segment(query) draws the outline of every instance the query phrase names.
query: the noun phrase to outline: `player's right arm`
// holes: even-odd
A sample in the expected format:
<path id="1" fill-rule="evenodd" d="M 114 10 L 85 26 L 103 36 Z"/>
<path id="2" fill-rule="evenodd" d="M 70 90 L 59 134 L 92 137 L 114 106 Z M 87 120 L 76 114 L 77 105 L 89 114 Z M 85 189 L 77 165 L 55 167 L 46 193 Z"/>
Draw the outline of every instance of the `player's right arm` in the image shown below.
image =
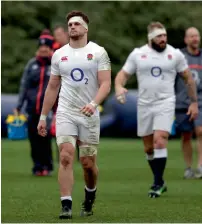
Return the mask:
<path id="1" fill-rule="evenodd" d="M 42 110 L 41 115 L 43 115 L 47 116 L 50 111 L 54 105 L 56 101 L 60 87 L 61 83 L 61 79 L 59 75 L 58 76 L 51 74 L 50 78 L 45 94 Z"/>
<path id="2" fill-rule="evenodd" d="M 59 91 L 61 83 L 61 78 L 59 70 L 58 59 L 58 58 L 55 52 L 54 54 L 51 62 L 51 74 L 48 85 L 46 89 L 45 95 L 44 98 L 42 110 L 39 123 L 38 126 L 38 133 L 42 136 L 46 136 L 47 133 L 46 128 L 46 118 L 48 114 L 52 108 L 56 101 Z"/>
<path id="3" fill-rule="evenodd" d="M 131 75 L 135 73 L 136 67 L 134 51 L 132 52 L 131 52 L 126 61 L 122 69 L 118 72 L 116 77 L 115 80 L 115 89 L 117 100 L 121 103 L 125 103 L 125 93 L 127 93 L 127 89 L 123 87 L 126 85 L 126 84 Z"/>

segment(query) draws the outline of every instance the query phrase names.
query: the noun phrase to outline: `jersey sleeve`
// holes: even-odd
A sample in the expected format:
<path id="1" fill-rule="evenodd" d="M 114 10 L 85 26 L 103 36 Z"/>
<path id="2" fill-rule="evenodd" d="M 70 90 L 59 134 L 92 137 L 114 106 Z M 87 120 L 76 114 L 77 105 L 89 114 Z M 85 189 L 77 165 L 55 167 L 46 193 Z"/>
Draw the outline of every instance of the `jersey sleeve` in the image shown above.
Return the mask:
<path id="1" fill-rule="evenodd" d="M 59 76 L 60 75 L 59 68 L 59 61 L 57 51 L 53 54 L 51 61 L 51 74 L 54 75 Z"/>
<path id="2" fill-rule="evenodd" d="M 184 71 L 189 68 L 187 61 L 184 55 L 181 51 L 177 49 L 176 54 L 177 58 L 176 65 L 176 70 L 179 74 L 180 73 Z"/>
<path id="3" fill-rule="evenodd" d="M 111 70 L 111 64 L 110 59 L 108 55 L 108 54 L 104 48 L 103 47 L 100 53 L 100 55 L 98 61 L 98 71 L 109 70 Z"/>
<path id="4" fill-rule="evenodd" d="M 136 69 L 136 54 L 134 49 L 129 55 L 122 69 L 123 69 L 127 74 L 132 75 L 135 73 Z"/>

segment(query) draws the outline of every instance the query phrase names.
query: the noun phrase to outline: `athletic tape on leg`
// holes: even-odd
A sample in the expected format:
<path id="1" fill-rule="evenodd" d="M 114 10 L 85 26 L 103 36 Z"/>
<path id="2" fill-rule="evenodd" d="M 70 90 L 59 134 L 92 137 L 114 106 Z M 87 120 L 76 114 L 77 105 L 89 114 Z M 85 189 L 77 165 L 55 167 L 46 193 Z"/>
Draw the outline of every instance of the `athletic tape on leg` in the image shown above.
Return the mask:
<path id="1" fill-rule="evenodd" d="M 75 137 L 71 136 L 58 136 L 57 139 L 57 144 L 58 146 L 63 143 L 71 143 L 74 147 L 74 149 L 76 145 L 76 141 Z"/>
<path id="2" fill-rule="evenodd" d="M 80 157 L 91 156 L 96 155 L 97 153 L 97 145 L 93 145 L 92 144 L 88 145 L 83 145 L 79 146 L 79 152 L 80 150 L 79 155 Z"/>

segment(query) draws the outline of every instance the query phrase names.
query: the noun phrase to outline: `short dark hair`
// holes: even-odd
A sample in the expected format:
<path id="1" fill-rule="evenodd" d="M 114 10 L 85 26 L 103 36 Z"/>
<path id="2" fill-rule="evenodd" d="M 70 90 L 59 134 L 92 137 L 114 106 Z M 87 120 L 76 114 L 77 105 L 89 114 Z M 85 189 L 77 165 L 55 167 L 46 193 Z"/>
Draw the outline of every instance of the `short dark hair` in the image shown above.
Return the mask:
<path id="1" fill-rule="evenodd" d="M 165 30 L 165 28 L 163 24 L 159 22 L 152 22 L 148 25 L 147 29 L 148 33 L 154 30 L 154 28 L 162 28 L 160 29 L 164 28 Z"/>
<path id="2" fill-rule="evenodd" d="M 53 31 L 57 30 L 58 29 L 64 29 L 62 30 L 67 31 L 66 25 L 64 24 L 58 24 L 53 27 Z"/>
<path id="3" fill-rule="evenodd" d="M 66 19 L 67 23 L 72 17 L 77 16 L 79 16 L 83 18 L 84 21 L 88 24 L 89 24 L 89 21 L 88 16 L 83 13 L 84 12 L 78 11 L 71 11 L 71 12 L 67 14 Z"/>

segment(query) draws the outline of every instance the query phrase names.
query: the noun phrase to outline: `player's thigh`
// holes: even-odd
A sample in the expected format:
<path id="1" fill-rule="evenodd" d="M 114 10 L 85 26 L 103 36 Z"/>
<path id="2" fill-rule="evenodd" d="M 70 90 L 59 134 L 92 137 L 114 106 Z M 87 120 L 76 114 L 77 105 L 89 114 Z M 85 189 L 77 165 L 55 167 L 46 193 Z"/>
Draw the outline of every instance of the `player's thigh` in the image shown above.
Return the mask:
<path id="1" fill-rule="evenodd" d="M 95 144 L 95 145 L 99 144 L 100 134 L 100 120 L 99 116 L 93 116 L 89 117 L 83 117 L 78 127 L 79 131 L 79 133 L 78 137 L 79 141 L 84 143 Z"/>
<path id="2" fill-rule="evenodd" d="M 175 104 L 170 102 L 166 102 L 168 103 L 163 103 L 155 108 L 154 124 L 153 128 L 154 132 L 154 148 L 158 149 L 165 148 L 167 145 L 169 135 L 171 132 L 175 114 Z"/>
<path id="3" fill-rule="evenodd" d="M 174 119 L 175 113 L 175 107 L 174 103 L 168 103 L 166 104 L 162 104 L 158 106 L 156 106 L 155 111 L 153 126 L 153 130 L 155 131 L 164 131 L 161 133 L 167 132 L 170 134 L 171 132 Z M 162 132 L 158 132 L 160 133 Z"/>
<path id="4" fill-rule="evenodd" d="M 78 136 L 78 126 L 75 120 L 72 118 L 68 116 L 57 116 L 56 119 L 56 137 L 57 145 L 58 145 L 60 149 L 62 145 L 63 146 L 69 143 L 73 145 L 74 149 L 75 148 L 77 136 Z"/>
<path id="5" fill-rule="evenodd" d="M 147 136 L 153 134 L 153 114 L 149 107 L 150 106 L 142 106 L 138 105 L 137 110 L 137 124 L 138 122 L 137 128 L 138 136 L 142 137 Z"/>
<path id="6" fill-rule="evenodd" d="M 168 131 L 156 130 L 154 132 L 153 144 L 154 142 L 153 147 L 156 149 L 162 149 L 167 147 L 168 140 L 169 136 L 169 132 Z"/>
<path id="7" fill-rule="evenodd" d="M 183 136 L 184 134 L 185 133 L 189 133 L 190 135 L 193 130 L 194 128 L 194 123 L 191 121 L 189 121 L 190 116 L 188 115 L 187 114 L 187 110 L 185 109 L 181 110 L 176 110 L 175 113 L 175 124 L 177 132 L 182 133 Z M 189 135 L 187 134 L 185 134 L 185 135 Z"/>
<path id="8" fill-rule="evenodd" d="M 196 120 L 194 120 L 195 132 L 197 136 L 202 136 L 202 107 L 200 107 L 199 110 L 199 114 Z"/>
<path id="9" fill-rule="evenodd" d="M 78 137 L 79 143 L 79 155 L 81 163 L 84 169 L 85 168 L 90 168 L 94 166 L 95 165 L 98 148 L 100 135 L 100 118 L 97 116 L 94 116 L 90 117 L 83 117 L 82 121 L 79 126 L 79 133 Z"/>

